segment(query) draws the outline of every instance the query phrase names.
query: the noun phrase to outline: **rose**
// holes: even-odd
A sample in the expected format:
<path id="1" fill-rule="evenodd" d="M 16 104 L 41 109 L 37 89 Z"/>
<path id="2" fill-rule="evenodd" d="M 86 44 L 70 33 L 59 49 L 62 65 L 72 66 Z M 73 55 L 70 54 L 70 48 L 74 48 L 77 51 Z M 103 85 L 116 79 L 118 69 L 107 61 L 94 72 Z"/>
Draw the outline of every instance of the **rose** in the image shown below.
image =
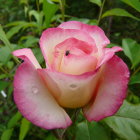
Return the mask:
<path id="1" fill-rule="evenodd" d="M 62 128 L 66 128 L 72 123 L 69 117 L 64 108 L 83 108 L 83 113 L 87 120 L 92 121 L 98 121 L 106 117 L 114 114 L 118 110 L 126 96 L 126 92 L 129 75 L 128 69 L 126 65 L 120 58 L 115 55 L 115 52 L 123 50 L 119 47 L 107 48 L 106 47 L 110 42 L 102 30 L 102 29 L 97 26 L 93 26 L 85 24 L 75 21 L 68 21 L 70 22 L 65 22 L 56 28 L 50 28 L 44 31 L 41 37 L 40 41 L 40 45 L 43 55 L 45 59 L 47 68 L 41 68 L 41 67 L 30 49 L 22 49 L 14 51 L 13 54 L 18 57 L 24 60 L 17 70 L 14 79 L 14 99 L 16 103 L 19 110 L 23 115 L 26 118 L 36 125 L 46 129 Z"/>

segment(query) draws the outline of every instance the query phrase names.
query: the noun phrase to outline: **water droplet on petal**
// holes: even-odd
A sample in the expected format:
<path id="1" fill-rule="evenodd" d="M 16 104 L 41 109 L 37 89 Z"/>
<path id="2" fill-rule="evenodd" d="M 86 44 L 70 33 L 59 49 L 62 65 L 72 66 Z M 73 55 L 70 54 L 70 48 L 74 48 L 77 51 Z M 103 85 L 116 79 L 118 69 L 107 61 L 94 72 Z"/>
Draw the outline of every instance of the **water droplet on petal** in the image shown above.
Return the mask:
<path id="1" fill-rule="evenodd" d="M 73 90 L 75 90 L 79 87 L 75 84 L 70 84 L 69 87 Z"/>
<path id="2" fill-rule="evenodd" d="M 33 86 L 32 88 L 32 92 L 33 94 L 37 94 L 38 92 L 38 88 Z"/>

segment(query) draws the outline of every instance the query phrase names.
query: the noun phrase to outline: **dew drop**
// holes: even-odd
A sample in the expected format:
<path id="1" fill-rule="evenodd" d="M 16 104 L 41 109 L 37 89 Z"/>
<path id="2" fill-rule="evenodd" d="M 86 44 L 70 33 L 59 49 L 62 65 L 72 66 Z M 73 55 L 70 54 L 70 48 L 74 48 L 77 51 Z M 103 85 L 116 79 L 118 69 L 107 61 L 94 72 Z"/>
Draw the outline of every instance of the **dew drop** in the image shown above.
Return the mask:
<path id="1" fill-rule="evenodd" d="M 75 84 L 70 84 L 69 87 L 73 90 L 77 89 L 79 87 Z"/>
<path id="2" fill-rule="evenodd" d="M 32 92 L 33 94 L 37 94 L 38 92 L 38 88 L 33 86 L 32 88 Z"/>

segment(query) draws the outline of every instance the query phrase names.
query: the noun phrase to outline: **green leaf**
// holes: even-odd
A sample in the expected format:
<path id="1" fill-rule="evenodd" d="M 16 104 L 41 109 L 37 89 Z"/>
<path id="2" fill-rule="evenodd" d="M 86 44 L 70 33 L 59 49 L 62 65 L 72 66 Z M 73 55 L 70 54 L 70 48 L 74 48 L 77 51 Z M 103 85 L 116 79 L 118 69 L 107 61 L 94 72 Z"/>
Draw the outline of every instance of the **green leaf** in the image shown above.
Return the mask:
<path id="1" fill-rule="evenodd" d="M 102 16 L 102 18 L 109 16 L 116 16 L 129 17 L 134 19 L 140 21 L 140 19 L 134 16 L 125 10 L 120 8 L 116 8 L 109 10 L 105 12 Z"/>
<path id="2" fill-rule="evenodd" d="M 32 50 L 37 59 L 40 64 L 44 61 L 44 59 L 41 52 L 40 48 L 33 48 Z"/>
<path id="3" fill-rule="evenodd" d="M 139 140 L 140 136 L 140 124 L 139 126 L 140 122 L 140 121 L 136 120 L 131 120 L 133 119 L 119 117 L 113 116 L 114 117 L 109 117 L 105 119 L 104 120 L 105 123 L 120 137 L 126 140 Z"/>
<path id="4" fill-rule="evenodd" d="M 23 117 L 20 128 L 19 140 L 24 140 L 24 139 L 28 132 L 30 128 L 30 124 L 31 124 L 29 121 L 24 118 Z"/>
<path id="5" fill-rule="evenodd" d="M 0 48 L 0 62 L 2 62 L 4 64 L 8 62 L 12 56 L 11 54 L 11 50 L 7 47 L 4 47 Z"/>
<path id="6" fill-rule="evenodd" d="M 140 130 L 140 104 L 136 105 L 134 105 L 126 101 L 125 101 L 123 105 L 122 105 L 120 109 L 116 114 L 115 116 L 106 118 L 105 120 L 104 118 L 104 122 L 111 128 L 112 128 L 112 130 L 122 138 L 128 140 L 138 140 L 140 137 L 140 132 L 139 134 Z"/>
<path id="7" fill-rule="evenodd" d="M 2 133 L 1 138 L 1 140 L 10 140 L 10 139 L 12 135 L 13 129 L 7 129 Z"/>
<path id="8" fill-rule="evenodd" d="M 43 140 L 57 140 L 55 136 L 53 134 L 49 134 L 50 135 L 46 136 L 48 137 Z"/>
<path id="9" fill-rule="evenodd" d="M 124 118 L 128 118 L 136 120 L 139 120 L 140 122 L 140 104 L 132 104 L 126 101 L 124 101 L 123 105 L 121 107 L 118 112 L 117 112 L 115 116 L 123 117 Z"/>
<path id="10" fill-rule="evenodd" d="M 109 138 L 107 133 L 103 126 L 101 124 L 94 122 L 89 122 L 86 121 L 79 123 L 77 126 L 76 139 L 74 140 L 93 140 L 91 139 L 100 140 L 110 140 L 110 138 Z"/>
<path id="11" fill-rule="evenodd" d="M 50 25 L 51 21 L 51 20 L 54 15 L 58 9 L 59 6 L 55 4 L 49 0 L 44 0 L 43 3 L 43 10 L 45 17 L 45 21 L 47 29 Z"/>
<path id="12" fill-rule="evenodd" d="M 123 0 L 121 1 L 127 4 L 132 7 L 139 12 L 140 12 L 140 1 L 138 0 Z"/>
<path id="13" fill-rule="evenodd" d="M 7 38 L 7 37 L 3 29 L 2 28 L 1 24 L 0 26 L 0 40 L 3 41 L 4 44 L 8 47 L 9 47 L 9 48 L 12 52 L 12 48 L 10 43 L 8 39 Z"/>
<path id="14" fill-rule="evenodd" d="M 5 89 L 9 84 L 9 82 L 4 81 L 0 81 L 0 91 Z"/>
<path id="15" fill-rule="evenodd" d="M 123 39 L 122 42 L 122 46 L 124 50 L 125 55 L 130 59 L 132 64 L 132 68 L 133 68 L 139 64 L 140 62 L 140 44 L 138 44 L 135 40 L 129 39 Z"/>
<path id="16" fill-rule="evenodd" d="M 129 84 L 129 85 L 136 84 L 140 84 L 140 73 L 138 73 L 132 76 L 131 77 Z"/>
<path id="17" fill-rule="evenodd" d="M 101 0 L 88 0 L 91 2 L 98 5 L 100 7 L 102 3 L 101 4 Z"/>
<path id="18" fill-rule="evenodd" d="M 18 111 L 9 121 L 7 126 L 9 127 L 7 128 L 13 128 L 21 118 L 22 116 Z"/>

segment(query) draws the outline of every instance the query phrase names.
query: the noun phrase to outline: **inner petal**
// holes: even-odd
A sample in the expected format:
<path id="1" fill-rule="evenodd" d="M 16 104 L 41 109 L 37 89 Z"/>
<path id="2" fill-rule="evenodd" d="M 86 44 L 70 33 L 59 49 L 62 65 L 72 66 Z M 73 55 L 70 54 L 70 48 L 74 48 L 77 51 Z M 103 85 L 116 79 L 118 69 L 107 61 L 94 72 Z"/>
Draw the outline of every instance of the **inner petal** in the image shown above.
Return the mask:
<path id="1" fill-rule="evenodd" d="M 95 69 L 97 64 L 97 60 L 96 57 L 92 56 L 94 46 L 91 45 L 86 42 L 74 38 L 70 38 L 66 40 L 59 44 L 55 47 L 53 63 L 52 64 L 52 68 L 60 72 L 77 75 L 77 74 L 79 75 L 83 73 L 91 71 Z"/>

